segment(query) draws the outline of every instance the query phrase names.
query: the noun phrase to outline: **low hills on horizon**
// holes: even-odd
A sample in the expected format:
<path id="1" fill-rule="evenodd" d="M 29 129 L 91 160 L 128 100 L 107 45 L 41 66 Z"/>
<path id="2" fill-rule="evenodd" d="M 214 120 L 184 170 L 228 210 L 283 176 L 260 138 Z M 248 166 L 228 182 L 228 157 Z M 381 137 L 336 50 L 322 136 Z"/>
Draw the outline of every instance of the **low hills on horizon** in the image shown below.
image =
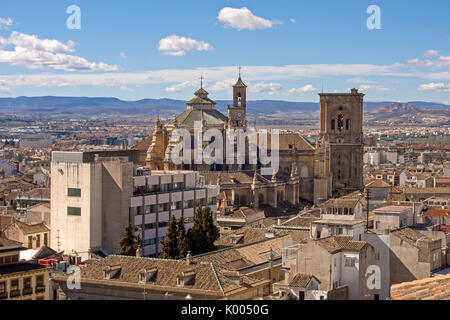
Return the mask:
<path id="1" fill-rule="evenodd" d="M 100 97 L 77 97 L 44 96 L 40 97 L 30 97 L 0 98 L 0 114 L 31 114 L 73 115 L 77 114 L 92 115 L 116 114 L 121 115 L 159 115 L 168 117 L 180 113 L 186 109 L 186 101 L 170 99 L 146 99 L 134 101 L 127 101 L 116 98 Z M 370 119 L 381 120 L 401 116 L 416 117 L 441 114 L 446 117 L 450 115 L 450 105 L 439 103 L 420 101 L 413 101 L 402 103 L 387 101 L 374 102 L 366 101 L 364 105 L 364 111 Z M 247 112 L 257 117 L 268 116 L 278 118 L 295 119 L 318 119 L 319 113 L 319 103 L 313 102 L 295 102 L 279 100 L 255 100 L 247 102 Z M 217 100 L 217 109 L 225 113 L 227 106 L 232 104 L 232 100 Z"/>

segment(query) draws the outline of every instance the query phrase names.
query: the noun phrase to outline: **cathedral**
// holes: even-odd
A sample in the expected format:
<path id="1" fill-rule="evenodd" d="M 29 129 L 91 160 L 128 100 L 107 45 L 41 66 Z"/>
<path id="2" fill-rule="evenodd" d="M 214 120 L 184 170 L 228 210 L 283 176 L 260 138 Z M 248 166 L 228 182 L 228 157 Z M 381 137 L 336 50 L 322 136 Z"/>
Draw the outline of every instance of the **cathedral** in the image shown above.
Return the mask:
<path id="1" fill-rule="evenodd" d="M 193 98 L 186 103 L 186 110 L 165 125 L 157 118 L 154 134 L 134 148 L 141 150 L 141 162 L 155 170 L 199 170 L 207 179 L 207 183 L 221 184 L 221 181 L 233 181 L 221 189 L 237 205 L 257 206 L 265 203 L 275 207 L 283 200 L 295 205 L 302 201 L 318 204 L 332 197 L 343 195 L 361 189 L 363 185 L 362 171 L 363 167 L 363 94 L 354 89 L 349 93 L 320 93 L 320 127 L 317 141 L 313 143 L 298 134 L 290 132 L 279 132 L 279 171 L 272 176 L 263 176 L 258 172 L 261 167 L 261 163 L 251 164 L 247 161 L 243 164 L 208 164 L 184 163 L 177 166 L 171 159 L 171 151 L 179 141 L 170 135 L 176 128 L 185 128 L 194 136 L 194 122 L 200 121 L 204 130 L 212 128 L 219 130 L 225 136 L 227 129 L 246 129 L 248 125 L 246 114 L 246 97 L 247 88 L 240 75 L 233 88 L 233 106 L 228 106 L 226 115 L 215 108 L 216 103 L 208 97 L 208 92 L 201 86 L 194 94 Z M 241 183 L 235 178 L 240 177 Z M 193 153 L 193 144 L 190 149 Z M 270 138 L 268 147 L 270 151 Z"/>

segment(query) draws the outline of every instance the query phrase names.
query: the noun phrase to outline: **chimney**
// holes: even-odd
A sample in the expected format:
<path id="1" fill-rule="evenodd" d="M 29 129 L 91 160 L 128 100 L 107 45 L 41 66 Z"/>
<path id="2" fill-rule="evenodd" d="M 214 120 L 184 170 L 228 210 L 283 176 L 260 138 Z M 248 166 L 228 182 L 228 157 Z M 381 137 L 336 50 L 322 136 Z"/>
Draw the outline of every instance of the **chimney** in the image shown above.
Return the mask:
<path id="1" fill-rule="evenodd" d="M 192 256 L 190 252 L 191 251 L 189 251 L 186 257 L 186 265 L 191 265 L 192 263 L 191 258 L 192 260 Z"/>
<path id="2" fill-rule="evenodd" d="M 138 245 L 136 251 L 136 257 L 138 257 L 138 258 L 142 256 L 141 251 L 141 247 L 142 246 Z"/>

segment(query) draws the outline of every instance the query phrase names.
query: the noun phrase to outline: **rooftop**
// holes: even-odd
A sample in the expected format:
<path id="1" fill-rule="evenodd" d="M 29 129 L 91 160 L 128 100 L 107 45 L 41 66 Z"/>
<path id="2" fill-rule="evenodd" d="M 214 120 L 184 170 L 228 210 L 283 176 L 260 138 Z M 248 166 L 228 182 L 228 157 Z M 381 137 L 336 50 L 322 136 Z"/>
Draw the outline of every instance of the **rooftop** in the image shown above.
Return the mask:
<path id="1" fill-rule="evenodd" d="M 342 251 L 360 251 L 366 247 L 368 243 L 364 241 L 357 241 L 353 240 L 351 236 L 332 236 L 328 237 L 322 238 L 313 241 L 326 250 L 330 253 L 334 253 Z"/>
<path id="2" fill-rule="evenodd" d="M 436 276 L 431 278 L 427 278 L 410 282 L 406 282 L 397 284 L 391 286 L 391 296 L 393 300 L 450 300 L 450 275 L 446 275 L 442 276 Z"/>

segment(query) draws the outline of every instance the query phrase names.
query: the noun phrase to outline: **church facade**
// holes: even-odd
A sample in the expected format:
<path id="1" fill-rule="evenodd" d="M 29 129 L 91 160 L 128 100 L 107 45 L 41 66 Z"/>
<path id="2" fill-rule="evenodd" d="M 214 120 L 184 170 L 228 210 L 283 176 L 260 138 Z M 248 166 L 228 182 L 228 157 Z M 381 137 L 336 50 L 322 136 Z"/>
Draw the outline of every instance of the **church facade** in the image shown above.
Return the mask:
<path id="1" fill-rule="evenodd" d="M 312 143 L 297 133 L 287 132 L 279 132 L 279 169 L 276 175 L 265 177 L 266 185 L 258 185 L 270 194 L 265 197 L 298 204 L 300 199 L 315 203 L 321 203 L 334 196 L 345 194 L 362 188 L 363 152 L 363 95 L 353 88 L 350 93 L 320 93 L 320 128 L 317 141 Z M 246 87 L 240 76 L 233 88 L 233 105 L 228 107 L 226 115 L 215 108 L 216 103 L 208 97 L 208 92 L 202 87 L 194 93 L 194 98 L 187 102 L 187 107 L 185 111 L 172 119 L 169 123 L 164 124 L 158 119 L 152 136 L 145 141 L 141 150 L 146 165 L 156 170 L 195 170 L 204 173 L 221 172 L 222 179 L 228 174 L 242 172 L 253 178 L 261 167 L 261 163 L 251 164 L 246 160 L 245 164 L 227 164 L 225 158 L 222 164 L 190 163 L 175 164 L 171 158 L 172 150 L 179 142 L 179 138 L 173 138 L 172 134 L 176 128 L 184 128 L 194 137 L 194 123 L 201 122 L 203 131 L 213 128 L 219 130 L 225 138 L 227 129 L 239 129 L 246 130 L 248 126 L 246 107 Z M 245 197 L 247 203 L 238 203 L 242 205 L 252 205 L 256 200 L 252 198 L 250 189 L 243 192 L 249 195 Z M 271 196 L 269 191 L 272 186 L 277 196 Z M 203 148 L 210 143 L 203 141 Z M 270 138 L 268 138 L 268 149 L 270 150 Z M 195 145 L 191 144 L 192 154 Z M 246 151 L 248 151 L 248 143 L 246 143 Z"/>

